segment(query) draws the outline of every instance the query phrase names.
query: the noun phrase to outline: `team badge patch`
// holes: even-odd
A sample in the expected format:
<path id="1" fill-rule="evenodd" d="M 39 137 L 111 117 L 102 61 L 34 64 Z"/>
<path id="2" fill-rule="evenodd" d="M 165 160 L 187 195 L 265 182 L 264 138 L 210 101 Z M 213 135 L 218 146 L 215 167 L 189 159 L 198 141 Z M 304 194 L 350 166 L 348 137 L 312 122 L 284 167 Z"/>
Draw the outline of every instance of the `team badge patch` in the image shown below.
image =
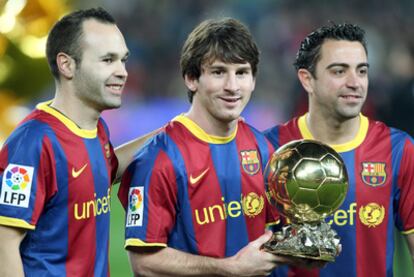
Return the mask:
<path id="1" fill-rule="evenodd" d="M 264 201 L 263 196 L 259 197 L 256 193 L 252 192 L 250 192 L 250 193 L 243 197 L 242 199 L 242 203 L 244 214 L 250 217 L 252 217 L 256 216 L 260 214 L 264 206 Z"/>
<path id="2" fill-rule="evenodd" d="M 385 163 L 377 162 L 376 163 L 372 162 L 363 162 L 362 165 L 362 169 L 361 176 L 364 183 L 371 186 L 375 187 L 383 185 L 385 183 L 386 179 Z"/>
<path id="3" fill-rule="evenodd" d="M 126 227 L 142 226 L 143 218 L 144 196 L 144 187 L 131 187 L 129 191 L 128 203 L 128 207 L 127 218 Z"/>
<path id="4" fill-rule="evenodd" d="M 376 203 L 368 203 L 367 205 L 363 206 L 360 207 L 359 212 L 359 216 L 362 223 L 370 228 L 375 227 L 381 224 L 382 223 L 385 216 L 385 209 L 383 206 Z"/>
<path id="5" fill-rule="evenodd" d="M 240 152 L 242 160 L 242 166 L 245 172 L 249 174 L 250 175 L 254 175 L 259 171 L 260 167 L 260 163 L 257 152 L 256 150 L 250 150 L 246 151 L 242 151 Z"/>
<path id="6" fill-rule="evenodd" d="M 34 167 L 15 164 L 9 164 L 6 168 L 3 175 L 1 191 L 0 200 L 0 204 L 26 208 L 29 206 L 30 195 L 33 178 Z"/>

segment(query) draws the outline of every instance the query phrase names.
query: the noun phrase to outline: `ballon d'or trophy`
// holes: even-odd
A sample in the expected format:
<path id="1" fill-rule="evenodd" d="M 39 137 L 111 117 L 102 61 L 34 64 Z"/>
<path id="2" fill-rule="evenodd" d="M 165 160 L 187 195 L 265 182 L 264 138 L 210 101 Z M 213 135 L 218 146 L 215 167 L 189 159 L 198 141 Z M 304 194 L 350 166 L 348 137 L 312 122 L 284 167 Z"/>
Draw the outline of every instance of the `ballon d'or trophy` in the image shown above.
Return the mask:
<path id="1" fill-rule="evenodd" d="M 320 142 L 312 140 L 297 140 L 284 145 L 274 152 L 265 169 L 266 196 L 271 206 L 277 209 L 280 214 L 287 218 L 288 225 L 283 226 L 281 230 L 274 233 L 271 239 L 263 245 L 264 250 L 275 254 L 333 262 L 341 251 L 340 239 L 336 232 L 323 219 L 338 209 L 345 199 L 348 188 L 348 177 L 344 162 L 338 153 L 330 147 Z"/>

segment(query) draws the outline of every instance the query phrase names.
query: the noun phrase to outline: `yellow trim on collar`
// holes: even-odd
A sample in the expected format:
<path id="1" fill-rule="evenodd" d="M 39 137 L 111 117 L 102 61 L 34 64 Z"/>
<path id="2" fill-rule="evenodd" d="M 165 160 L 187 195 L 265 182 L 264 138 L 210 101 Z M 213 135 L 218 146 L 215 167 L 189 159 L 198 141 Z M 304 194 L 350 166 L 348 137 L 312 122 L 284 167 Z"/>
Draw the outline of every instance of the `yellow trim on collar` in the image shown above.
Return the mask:
<path id="1" fill-rule="evenodd" d="M 2 225 L 14 227 L 18 227 L 20 228 L 34 230 L 35 228 L 35 226 L 30 224 L 25 221 L 21 219 L 12 218 L 1 216 L 0 217 L 0 225 Z"/>
<path id="2" fill-rule="evenodd" d="M 97 128 L 96 128 L 92 130 L 88 130 L 82 129 L 78 126 L 70 119 L 56 110 L 50 107 L 49 104 L 53 101 L 51 100 L 49 101 L 41 103 L 40 103 L 35 107 L 39 110 L 41 110 L 55 117 L 60 121 L 71 131 L 75 134 L 81 137 L 91 139 L 96 137 L 97 135 Z"/>
<path id="3" fill-rule="evenodd" d="M 205 142 L 215 144 L 224 144 L 229 142 L 233 140 L 235 137 L 237 133 L 237 124 L 235 130 L 230 136 L 226 137 L 215 136 L 207 134 L 206 132 L 193 121 L 184 115 L 182 114 L 177 116 L 172 120 L 179 122 L 185 126 L 191 133 L 199 139 Z"/>
<path id="4" fill-rule="evenodd" d="M 148 243 L 143 241 L 139 239 L 135 239 L 136 238 L 132 239 L 128 239 L 126 240 L 124 248 L 131 247 L 167 247 L 167 244 L 163 243 Z"/>
<path id="5" fill-rule="evenodd" d="M 358 147 L 364 140 L 366 136 L 368 131 L 369 123 L 368 118 L 361 114 L 360 115 L 360 127 L 357 134 L 354 139 L 348 142 L 341 144 L 334 145 L 330 145 L 332 148 L 338 152 L 346 152 L 354 149 Z M 300 117 L 298 121 L 298 123 L 299 129 L 301 134 L 304 139 L 314 139 L 314 138 L 309 129 L 306 122 L 306 118 L 309 114 L 307 112 L 306 114 Z"/>

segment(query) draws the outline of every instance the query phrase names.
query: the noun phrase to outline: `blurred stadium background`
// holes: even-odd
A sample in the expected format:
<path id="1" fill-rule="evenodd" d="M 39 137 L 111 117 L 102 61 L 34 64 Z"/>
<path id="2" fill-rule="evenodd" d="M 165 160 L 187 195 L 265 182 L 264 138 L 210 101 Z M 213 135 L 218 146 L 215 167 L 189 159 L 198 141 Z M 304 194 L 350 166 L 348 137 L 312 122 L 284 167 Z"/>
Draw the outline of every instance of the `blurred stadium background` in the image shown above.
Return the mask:
<path id="1" fill-rule="evenodd" d="M 135 137 L 161 126 L 174 116 L 187 110 L 189 106 L 179 68 L 180 48 L 188 32 L 203 19 L 214 17 L 235 17 L 247 24 L 255 37 L 261 50 L 261 60 L 256 88 L 253 98 L 243 115 L 246 119 L 260 130 L 285 121 L 291 116 L 303 113 L 306 108 L 306 97 L 297 80 L 292 64 L 301 39 L 314 28 L 329 21 L 357 23 L 367 31 L 369 47 L 370 77 L 370 91 L 364 113 L 370 116 L 402 129 L 414 136 L 414 124 L 411 118 L 414 105 L 414 0 L 345 0 L 218 0 L 204 1 L 183 0 L 179 1 L 163 0 L 52 0 L 0 0 L 0 146 L 20 120 L 39 102 L 53 97 L 54 83 L 48 68 L 44 55 L 46 37 L 51 25 L 65 13 L 76 9 L 102 6 L 113 14 L 125 36 L 131 53 L 128 63 L 129 78 L 121 109 L 105 112 L 104 116 L 110 127 L 113 144 L 117 146 Z M 115 187 L 112 199 L 112 217 L 111 268 L 112 276 L 127 276 L 131 275 L 126 255 L 123 249 L 123 212 L 117 201 Z M 409 263 L 398 267 L 401 276 L 406 276 Z M 403 261 L 409 256 L 401 250 L 398 261 Z"/>

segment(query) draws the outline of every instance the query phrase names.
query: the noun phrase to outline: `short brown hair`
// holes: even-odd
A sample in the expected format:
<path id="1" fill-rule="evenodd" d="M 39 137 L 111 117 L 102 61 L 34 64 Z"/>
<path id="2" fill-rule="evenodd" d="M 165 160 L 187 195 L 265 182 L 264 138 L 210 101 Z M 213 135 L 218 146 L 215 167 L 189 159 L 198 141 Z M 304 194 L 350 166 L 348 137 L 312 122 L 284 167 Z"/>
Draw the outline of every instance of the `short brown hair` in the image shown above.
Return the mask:
<path id="1" fill-rule="evenodd" d="M 231 18 L 225 18 L 217 20 L 210 19 L 202 22 L 190 33 L 185 42 L 182 49 L 180 61 L 182 76 L 198 79 L 201 74 L 201 67 L 203 63 L 212 62 L 217 59 L 226 63 L 250 63 L 254 77 L 257 72 L 257 67 L 259 60 L 259 52 L 257 47 L 248 28 L 239 21 Z M 188 90 L 188 96 L 191 104 L 194 92 Z"/>

